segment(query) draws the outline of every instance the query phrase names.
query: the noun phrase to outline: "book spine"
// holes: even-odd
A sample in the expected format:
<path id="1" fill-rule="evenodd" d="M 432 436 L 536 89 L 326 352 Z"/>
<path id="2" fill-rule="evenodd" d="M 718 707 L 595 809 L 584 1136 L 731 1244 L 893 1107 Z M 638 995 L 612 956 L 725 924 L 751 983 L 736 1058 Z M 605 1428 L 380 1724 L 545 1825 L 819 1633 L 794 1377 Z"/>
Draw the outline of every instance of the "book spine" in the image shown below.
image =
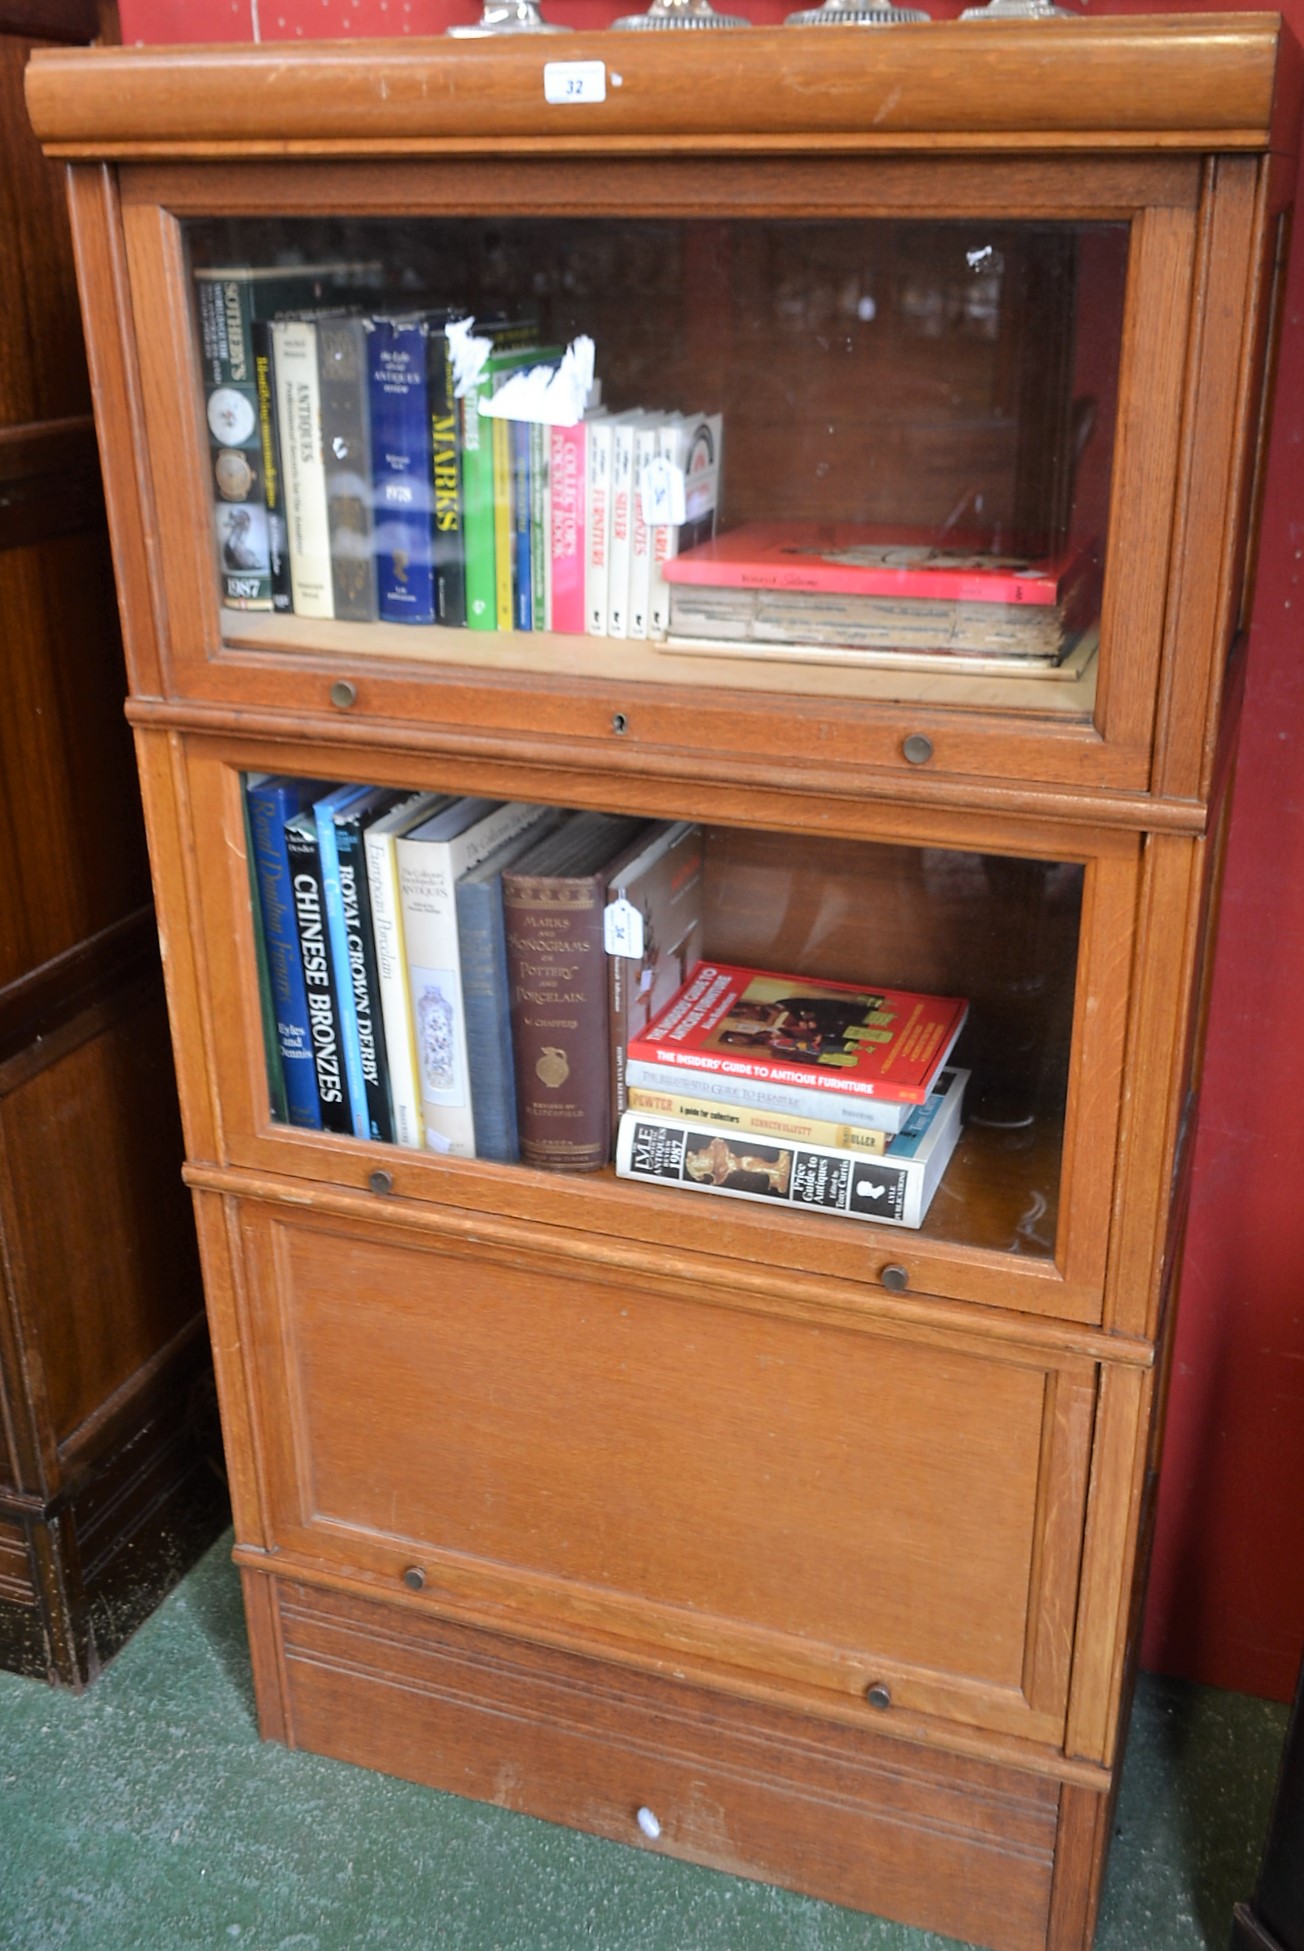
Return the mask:
<path id="1" fill-rule="evenodd" d="M 229 607 L 252 610 L 271 610 L 273 597 L 267 523 L 266 483 L 252 327 L 253 293 L 248 278 L 199 278 L 195 287 L 210 455 L 210 476 L 221 601 Z"/>
<path id="2" fill-rule="evenodd" d="M 368 622 L 377 618 L 377 591 L 372 529 L 372 470 L 368 400 L 366 325 L 360 317 L 319 321 L 317 330 L 324 466 L 335 617 Z"/>
<path id="3" fill-rule="evenodd" d="M 639 427 L 634 432 L 630 520 L 630 564 L 628 614 L 628 637 L 643 641 L 649 636 L 649 610 L 651 587 L 652 530 L 647 520 L 644 505 L 644 488 L 650 466 L 657 452 L 659 427 Z"/>
<path id="4" fill-rule="evenodd" d="M 474 1130 L 468 1074 L 468 1054 L 456 926 L 455 880 L 449 843 L 399 837 L 396 843 L 399 894 L 424 1143 L 429 1150 L 466 1157 L 474 1155 Z"/>
<path id="5" fill-rule="evenodd" d="M 586 633 L 587 619 L 585 599 L 585 498 L 587 466 L 588 429 L 583 421 L 576 426 L 550 428 L 549 495 L 549 552 L 551 591 L 549 628 L 557 632 L 578 635 Z"/>
<path id="6" fill-rule="evenodd" d="M 611 1143 L 608 981 L 602 927 L 602 887 L 597 877 L 520 876 L 509 871 L 503 877 L 505 926 L 511 989 L 511 1026 L 516 1068 L 517 1104 L 522 1161 L 541 1169 L 568 1172 L 596 1171 L 609 1162 Z"/>
<path id="7" fill-rule="evenodd" d="M 493 420 L 479 413 L 480 391 L 488 398 L 488 383 L 485 379 L 461 401 L 465 591 L 468 627 L 486 630 L 497 629 L 497 607 L 494 528 Z"/>
<path id="8" fill-rule="evenodd" d="M 801 1143 L 821 1145 L 862 1155 L 883 1155 L 888 1149 L 889 1137 L 885 1131 L 858 1127 L 844 1123 L 751 1107 L 746 1109 L 691 1096 L 635 1088 L 628 1091 L 628 1108 L 690 1123 L 705 1124 L 745 1134 L 766 1143 Z"/>
<path id="9" fill-rule="evenodd" d="M 533 422 L 529 428 L 529 476 L 532 628 L 538 632 L 550 628 L 549 574 L 548 570 L 549 428 Z"/>
<path id="10" fill-rule="evenodd" d="M 323 902 L 325 912 L 340 1048 L 346 1078 L 353 1136 L 366 1139 L 371 1137 L 362 1068 L 358 1021 L 343 904 L 335 811 L 329 800 L 315 809 Z"/>
<path id="11" fill-rule="evenodd" d="M 355 820 L 337 822 L 339 880 L 346 949 L 355 1012 L 362 1090 L 367 1112 L 367 1134 L 376 1141 L 393 1142 L 394 1128 L 389 1096 L 384 1033 L 363 836 Z"/>
<path id="12" fill-rule="evenodd" d="M 606 635 L 618 638 L 628 638 L 631 565 L 633 460 L 635 429 L 631 423 L 618 423 L 613 430 L 610 499 L 610 539 Z"/>
<path id="13" fill-rule="evenodd" d="M 500 631 L 510 631 L 515 623 L 513 592 L 513 461 L 509 422 L 496 417 L 491 419 L 492 491 L 495 608 L 496 626 Z"/>
<path id="14" fill-rule="evenodd" d="M 459 883 L 455 894 L 469 1073 L 472 1080 L 472 1104 L 475 1157 L 503 1163 L 515 1163 L 520 1157 L 510 1016 L 510 992 L 501 877 L 485 881 Z"/>
<path id="15" fill-rule="evenodd" d="M 283 487 L 280 464 L 280 438 L 271 325 L 269 321 L 255 319 L 251 326 L 259 417 L 259 432 L 267 526 L 267 540 L 272 610 L 288 614 L 293 608 Z"/>
<path id="16" fill-rule="evenodd" d="M 431 333 L 429 369 L 433 502 L 433 562 L 436 616 L 440 624 L 450 627 L 463 627 L 467 621 L 465 566 L 463 553 L 462 426 L 461 403 L 454 395 L 454 375 L 450 348 L 445 332 Z"/>
<path id="17" fill-rule="evenodd" d="M 333 591 L 324 463 L 321 440 L 320 401 L 315 322 L 305 320 L 277 321 L 273 327 L 273 350 L 293 606 L 296 614 L 326 619 L 334 615 Z"/>
<path id="18" fill-rule="evenodd" d="M 521 631 L 532 631 L 534 627 L 532 481 L 531 449 L 532 427 L 528 422 L 514 421 L 506 423 L 510 455 L 510 479 L 512 604 L 514 628 Z"/>
<path id="19" fill-rule="evenodd" d="M 309 1016 L 294 909 L 290 869 L 285 837 L 285 820 L 296 808 L 282 787 L 270 784 L 250 787 L 246 795 L 252 841 L 254 873 L 257 881 L 289 1120 L 292 1125 L 319 1130 L 322 1123 L 314 1071 Z"/>
<path id="20" fill-rule="evenodd" d="M 369 321 L 368 369 L 374 488 L 374 528 L 378 611 L 382 620 L 418 624 L 434 622 L 434 586 L 432 556 L 433 475 L 427 377 L 427 331 L 422 321 L 379 318 Z"/>
<path id="21" fill-rule="evenodd" d="M 764 1082 L 738 1075 L 713 1072 L 691 1073 L 675 1065 L 627 1054 L 626 1086 L 658 1092 L 687 1088 L 693 1096 L 745 1108 L 757 1108 L 800 1116 L 819 1115 L 861 1127 L 894 1133 L 901 1129 L 913 1106 L 883 1099 L 850 1099 L 821 1091 L 818 1098 L 804 1087 Z"/>
<path id="22" fill-rule="evenodd" d="M 393 834 L 370 832 L 366 835 L 365 851 L 395 1143 L 411 1149 L 422 1150 L 421 1109 L 398 887 L 396 844 Z"/>
<path id="23" fill-rule="evenodd" d="M 260 1009 L 260 1015 L 268 1089 L 268 1108 L 273 1121 L 285 1124 L 291 1122 L 285 1083 L 270 966 L 268 954 L 247 790 L 242 796 L 242 807 Z"/>
<path id="24" fill-rule="evenodd" d="M 319 846 L 313 814 L 309 811 L 286 822 L 286 844 L 308 1009 L 314 1069 L 323 1130 L 345 1135 L 354 1133 L 340 1039 L 338 1001 L 331 967 Z"/>
<path id="25" fill-rule="evenodd" d="M 588 461 L 585 529 L 586 543 L 586 587 L 587 633 L 602 636 L 607 634 L 607 610 L 609 589 L 611 476 L 613 428 L 609 422 L 595 421 L 588 430 Z"/>
<path id="26" fill-rule="evenodd" d="M 648 636 L 656 641 L 664 638 L 671 627 L 671 586 L 666 575 L 666 564 L 679 552 L 680 530 L 676 523 L 661 521 L 652 528 L 648 610 Z M 685 436 L 683 422 L 672 418 L 660 427 L 657 438 L 657 454 L 671 468 L 682 470 L 685 450 Z"/>
<path id="27" fill-rule="evenodd" d="M 777 1204 L 800 1210 L 822 1211 L 885 1225 L 918 1227 L 923 1215 L 923 1171 L 912 1161 L 874 1158 L 817 1145 L 784 1145 L 631 1109 L 620 1121 L 615 1168 L 618 1176 L 655 1183 L 672 1183 L 696 1191 Z"/>

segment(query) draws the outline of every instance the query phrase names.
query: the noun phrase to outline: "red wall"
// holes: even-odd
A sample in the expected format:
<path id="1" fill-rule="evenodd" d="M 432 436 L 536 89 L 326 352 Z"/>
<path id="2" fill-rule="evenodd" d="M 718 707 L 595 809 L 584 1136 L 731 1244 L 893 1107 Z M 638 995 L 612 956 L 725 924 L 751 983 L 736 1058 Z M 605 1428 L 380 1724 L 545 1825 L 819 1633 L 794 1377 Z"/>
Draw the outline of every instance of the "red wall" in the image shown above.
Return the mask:
<path id="1" fill-rule="evenodd" d="M 1304 235 L 1289 277 L 1252 632 L 1243 740 L 1225 878 L 1155 1549 L 1142 1659 L 1149 1668 L 1280 1699 L 1291 1696 L 1304 1642 L 1304 1185 L 1299 1185 L 1304 1064 L 1304 584 Z M 119 0 L 124 41 L 270 40 L 440 32 L 449 22 L 476 18 L 479 0 Z M 547 18 L 577 27 L 601 27 L 623 9 L 611 0 L 543 0 Z M 715 0 L 759 23 L 779 20 L 801 0 Z M 1120 2 L 1103 12 L 1176 12 L 1178 6 Z M 1304 39 L 1304 0 L 1284 0 L 1285 16 Z M 955 14 L 960 0 L 936 0 L 935 15 Z"/>

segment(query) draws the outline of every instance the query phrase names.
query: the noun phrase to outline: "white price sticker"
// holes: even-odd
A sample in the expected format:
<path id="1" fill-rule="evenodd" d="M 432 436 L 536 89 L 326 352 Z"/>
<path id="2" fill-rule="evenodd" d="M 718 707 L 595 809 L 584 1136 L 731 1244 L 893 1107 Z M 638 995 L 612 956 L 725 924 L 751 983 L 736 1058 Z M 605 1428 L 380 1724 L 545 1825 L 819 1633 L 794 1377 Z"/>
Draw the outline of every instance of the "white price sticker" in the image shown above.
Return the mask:
<path id="1" fill-rule="evenodd" d="M 604 946 L 609 955 L 641 961 L 644 951 L 644 928 L 642 912 L 626 899 L 620 898 L 607 905 L 604 911 Z"/>
<path id="2" fill-rule="evenodd" d="M 686 519 L 685 473 L 665 456 L 656 454 L 644 467 L 641 478 L 643 519 L 650 526 L 682 525 Z"/>
<path id="3" fill-rule="evenodd" d="M 603 61 L 587 61 L 565 62 L 551 61 L 544 64 L 544 99 L 551 104 L 564 104 L 600 102 L 606 100 L 606 67 Z"/>

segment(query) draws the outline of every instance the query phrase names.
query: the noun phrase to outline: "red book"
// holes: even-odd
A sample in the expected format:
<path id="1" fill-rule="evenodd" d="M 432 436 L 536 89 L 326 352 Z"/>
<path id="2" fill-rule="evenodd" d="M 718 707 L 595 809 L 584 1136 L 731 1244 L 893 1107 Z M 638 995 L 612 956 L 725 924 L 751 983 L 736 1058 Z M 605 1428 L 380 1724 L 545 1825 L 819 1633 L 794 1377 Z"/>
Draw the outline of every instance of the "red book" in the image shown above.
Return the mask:
<path id="1" fill-rule="evenodd" d="M 959 546 L 940 546 L 919 531 L 886 529 L 876 526 L 789 521 L 744 524 L 669 560 L 663 570 L 668 580 L 680 584 L 1050 606 L 1060 602 L 1089 552 L 1078 546 L 1054 559 L 1035 560 Z"/>
<path id="2" fill-rule="evenodd" d="M 966 1000 L 810 979 L 700 961 L 670 1003 L 628 1046 L 628 1060 L 656 1064 L 671 1072 L 723 1075 L 903 1103 L 924 1103 L 969 1013 Z"/>

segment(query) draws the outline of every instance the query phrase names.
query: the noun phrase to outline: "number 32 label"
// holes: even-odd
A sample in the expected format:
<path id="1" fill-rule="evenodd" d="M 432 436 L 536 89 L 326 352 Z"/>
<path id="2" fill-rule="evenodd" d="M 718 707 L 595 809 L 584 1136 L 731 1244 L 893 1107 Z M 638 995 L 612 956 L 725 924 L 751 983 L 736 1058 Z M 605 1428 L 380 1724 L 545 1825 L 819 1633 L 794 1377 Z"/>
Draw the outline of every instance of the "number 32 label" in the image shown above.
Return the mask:
<path id="1" fill-rule="evenodd" d="M 603 61 L 554 62 L 544 64 L 544 90 L 546 102 L 553 104 L 600 102 L 606 100 L 606 69 Z"/>

